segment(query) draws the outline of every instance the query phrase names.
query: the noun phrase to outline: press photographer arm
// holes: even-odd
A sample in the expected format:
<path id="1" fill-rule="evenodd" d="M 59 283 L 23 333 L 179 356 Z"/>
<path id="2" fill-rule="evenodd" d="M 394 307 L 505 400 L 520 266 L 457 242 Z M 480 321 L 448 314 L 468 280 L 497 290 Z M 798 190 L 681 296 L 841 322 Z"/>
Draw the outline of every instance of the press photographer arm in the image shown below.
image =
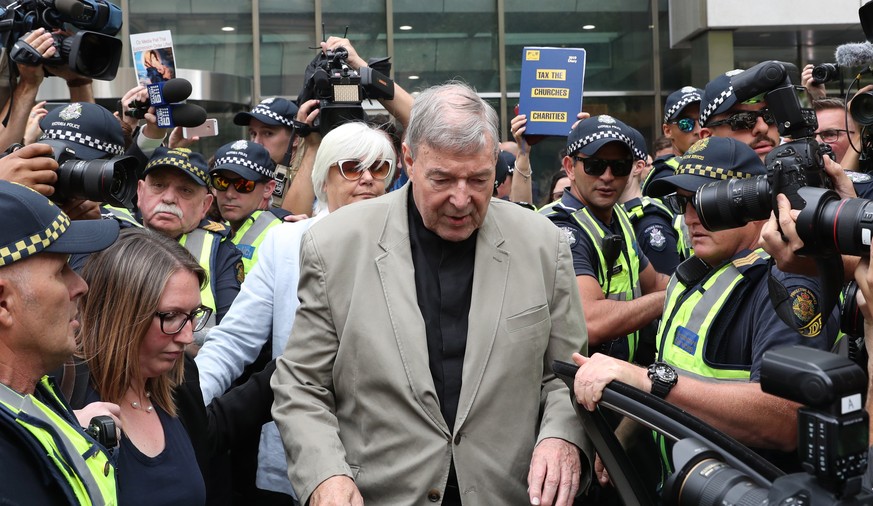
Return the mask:
<path id="1" fill-rule="evenodd" d="M 0 123 L 0 150 L 5 149 L 12 144 L 22 141 L 31 109 L 34 105 L 38 90 L 45 77 L 44 67 L 40 64 L 31 65 L 15 63 L 10 60 L 9 65 L 15 64 L 18 72 L 18 80 L 13 89 L 11 98 L 0 111 L 0 118 L 7 118 L 5 125 Z M 37 52 L 45 57 L 50 57 L 56 53 L 51 34 L 42 27 L 25 35 L 21 40 L 31 46 Z"/>

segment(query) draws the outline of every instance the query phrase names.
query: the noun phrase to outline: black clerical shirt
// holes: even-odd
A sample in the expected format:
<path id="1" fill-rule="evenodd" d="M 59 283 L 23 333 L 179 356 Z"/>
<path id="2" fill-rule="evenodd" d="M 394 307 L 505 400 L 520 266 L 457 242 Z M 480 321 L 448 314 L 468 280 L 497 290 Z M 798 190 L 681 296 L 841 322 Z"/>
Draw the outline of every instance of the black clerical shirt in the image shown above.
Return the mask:
<path id="1" fill-rule="evenodd" d="M 408 203 L 408 216 L 412 257 L 418 304 L 425 323 L 430 368 L 443 416 L 450 430 L 453 430 L 460 394 L 471 301 L 477 229 L 468 239 L 458 242 L 446 241 L 425 227 L 410 189 Z"/>

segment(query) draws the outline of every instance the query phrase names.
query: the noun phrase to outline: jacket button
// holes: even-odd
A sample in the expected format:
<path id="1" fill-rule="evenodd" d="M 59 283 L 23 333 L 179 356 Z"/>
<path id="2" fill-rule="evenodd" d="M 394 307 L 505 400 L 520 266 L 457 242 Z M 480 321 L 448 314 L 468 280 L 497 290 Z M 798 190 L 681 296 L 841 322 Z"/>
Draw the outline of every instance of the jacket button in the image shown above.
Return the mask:
<path id="1" fill-rule="evenodd" d="M 455 445 L 459 445 L 461 441 L 461 434 L 460 432 L 455 435 L 454 442 Z"/>
<path id="2" fill-rule="evenodd" d="M 431 489 L 427 494 L 428 500 L 432 502 L 437 502 L 440 500 L 441 496 L 440 491 L 437 489 Z"/>

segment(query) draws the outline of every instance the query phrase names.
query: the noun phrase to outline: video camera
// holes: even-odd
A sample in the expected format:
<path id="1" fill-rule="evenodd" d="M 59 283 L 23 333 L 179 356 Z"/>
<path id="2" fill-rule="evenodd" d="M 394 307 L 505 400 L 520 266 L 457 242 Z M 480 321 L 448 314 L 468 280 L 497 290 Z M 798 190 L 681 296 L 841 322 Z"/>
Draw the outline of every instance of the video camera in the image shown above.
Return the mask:
<path id="1" fill-rule="evenodd" d="M 798 455 L 805 472 L 787 475 L 760 456 L 730 437 L 664 400 L 616 381 L 607 385 L 596 410 L 591 413 L 577 403 L 573 391 L 576 365 L 554 361 L 551 369 L 568 385 L 575 409 L 624 505 L 692 505 L 696 506 L 759 505 L 873 505 L 873 495 L 861 488 L 861 479 L 867 468 L 868 416 L 864 409 L 867 379 L 861 368 L 844 357 L 800 345 L 764 352 L 760 384 L 763 391 L 805 404 L 798 411 Z M 628 457 L 606 420 L 607 411 L 618 413 L 664 436 L 667 441 L 674 442 L 672 453 L 675 472 L 669 475 L 659 497 L 639 473 L 636 462 Z"/>
<path id="2" fill-rule="evenodd" d="M 120 206 L 130 209 L 134 207 L 138 178 L 137 174 L 138 162 L 136 158 L 131 156 L 124 156 L 105 159 L 83 160 L 76 158 L 74 151 L 67 147 L 63 141 L 48 139 L 43 139 L 38 142 L 52 147 L 52 158 L 58 162 L 57 180 L 54 186 L 55 192 L 49 199 L 62 204 L 71 199 L 79 199 L 110 203 L 114 206 Z M 1 154 L 0 158 L 7 156 L 21 145 L 15 144 Z"/>
<path id="3" fill-rule="evenodd" d="M 318 130 L 322 136 L 341 124 L 350 121 L 363 121 L 366 117 L 361 103 L 365 99 L 394 99 L 394 82 L 386 75 L 391 72 L 389 58 L 371 59 L 366 66 L 356 71 L 348 65 L 348 50 L 340 46 L 333 51 L 329 50 L 319 54 L 307 67 L 304 87 L 298 97 L 298 105 L 312 99 L 318 99 L 320 111 L 313 124 L 313 128 Z"/>
<path id="4" fill-rule="evenodd" d="M 18 63 L 33 65 L 65 65 L 77 74 L 91 78 L 108 81 L 114 79 L 119 65 L 122 49 L 122 42 L 113 36 L 120 31 L 122 24 L 122 12 L 117 6 L 105 0 L 25 0 L 11 3 L 7 0 L 5 6 L 0 8 L 0 33 L 5 33 L 3 44 L 12 60 Z M 71 36 L 59 31 L 52 34 L 57 52 L 53 57 L 46 59 L 33 47 L 21 40 L 28 32 L 41 27 L 49 31 L 66 30 L 68 24 L 80 30 Z"/>

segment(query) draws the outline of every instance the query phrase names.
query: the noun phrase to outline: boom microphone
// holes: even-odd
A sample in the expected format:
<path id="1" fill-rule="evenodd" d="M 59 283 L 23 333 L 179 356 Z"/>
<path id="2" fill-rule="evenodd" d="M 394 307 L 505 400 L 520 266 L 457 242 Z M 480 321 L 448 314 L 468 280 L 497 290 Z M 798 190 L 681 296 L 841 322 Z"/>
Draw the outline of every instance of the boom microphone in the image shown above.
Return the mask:
<path id="1" fill-rule="evenodd" d="M 148 85 L 149 99 L 145 102 L 131 101 L 128 107 L 138 109 L 147 109 L 151 106 L 161 106 L 186 100 L 192 94 L 192 85 L 188 80 L 181 78 L 175 78 L 162 82 Z"/>
<path id="2" fill-rule="evenodd" d="M 838 65 L 842 67 L 868 67 L 873 65 L 873 44 L 867 42 L 862 43 L 850 43 L 841 45 L 836 48 L 835 55 L 835 60 Z"/>

